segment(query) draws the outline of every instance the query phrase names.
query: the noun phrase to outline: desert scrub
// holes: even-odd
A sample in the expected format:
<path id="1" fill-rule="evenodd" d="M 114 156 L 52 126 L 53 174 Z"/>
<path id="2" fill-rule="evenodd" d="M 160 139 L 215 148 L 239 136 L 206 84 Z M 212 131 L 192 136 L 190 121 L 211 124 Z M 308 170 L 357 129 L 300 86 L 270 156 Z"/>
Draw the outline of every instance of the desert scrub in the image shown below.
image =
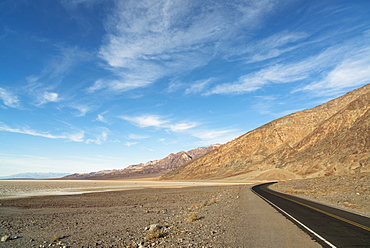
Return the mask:
<path id="1" fill-rule="evenodd" d="M 58 233 L 55 233 L 50 239 L 51 242 L 55 242 L 63 238 L 63 236 Z"/>
<path id="2" fill-rule="evenodd" d="M 201 218 L 195 213 L 189 213 L 186 219 L 186 222 L 193 222 L 198 220 Z"/>
<path id="3" fill-rule="evenodd" d="M 291 188 L 290 189 L 286 189 L 280 190 L 284 193 L 289 194 L 296 194 L 294 195 L 301 194 L 310 194 L 321 193 L 316 190 L 303 190 Z"/>
<path id="4" fill-rule="evenodd" d="M 197 204 L 193 204 L 191 207 L 191 209 L 199 210 L 203 208 L 204 207 L 211 205 L 215 203 L 217 203 L 217 198 L 211 198 L 213 199 L 206 201 L 201 202 L 203 203 Z"/>
<path id="5" fill-rule="evenodd" d="M 193 204 L 190 208 L 189 210 L 193 210 L 192 209 L 196 210 L 200 210 L 202 206 L 200 205 L 202 204 Z"/>
<path id="6" fill-rule="evenodd" d="M 218 199 L 216 198 L 212 198 L 212 199 L 208 201 L 208 205 L 210 205 L 218 202 Z"/>

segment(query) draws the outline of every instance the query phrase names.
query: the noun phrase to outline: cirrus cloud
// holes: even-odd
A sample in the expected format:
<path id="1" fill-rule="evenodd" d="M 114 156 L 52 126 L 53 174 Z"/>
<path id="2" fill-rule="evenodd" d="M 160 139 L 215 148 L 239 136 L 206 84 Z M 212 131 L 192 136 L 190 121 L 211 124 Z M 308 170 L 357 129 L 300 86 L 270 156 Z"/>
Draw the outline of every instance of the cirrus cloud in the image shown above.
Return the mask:
<path id="1" fill-rule="evenodd" d="M 184 135 L 194 137 L 198 139 L 197 145 L 208 145 L 218 143 L 225 143 L 236 137 L 241 134 L 239 130 L 231 129 L 208 129 L 201 127 L 201 124 L 196 122 L 180 122 L 176 123 L 170 120 L 158 115 L 146 114 L 148 115 L 132 116 L 121 116 L 120 118 L 129 122 L 136 126 L 143 128 L 152 127 L 165 130 L 166 131 Z M 141 136 L 137 137 L 136 135 L 133 136 L 129 135 L 133 139 L 144 138 Z"/>
<path id="2" fill-rule="evenodd" d="M 0 87 L 0 99 L 3 101 L 4 105 L 9 106 L 7 107 L 15 108 L 19 107 L 19 105 L 20 101 L 19 101 L 18 97 L 9 91 L 5 89 Z"/>
<path id="3" fill-rule="evenodd" d="M 164 0 L 154 1 L 146 0 L 140 1 L 128 0 L 117 4 L 114 15 L 109 18 L 106 24 L 107 29 L 106 41 L 100 48 L 99 55 L 106 63 L 106 67 L 116 75 L 117 80 L 97 80 L 87 91 L 94 92 L 103 89 L 113 91 L 125 91 L 147 86 L 164 77 L 175 77 L 206 65 L 217 56 L 226 56 L 235 49 L 234 41 L 240 39 L 241 35 L 246 36 L 243 31 L 252 30 L 260 25 L 264 18 L 265 14 L 272 10 L 277 2 L 270 0 L 253 1 L 249 2 L 237 1 L 230 3 L 221 1 L 216 4 L 208 4 L 201 1 L 181 0 Z M 299 39 L 294 37 L 289 40 Z M 281 41 L 286 43 L 290 41 Z"/>
<path id="4" fill-rule="evenodd" d="M 52 139 L 63 139 L 75 142 L 83 142 L 84 134 L 84 132 L 80 131 L 81 132 L 66 133 L 59 135 L 49 134 L 51 133 L 45 132 L 39 132 L 25 127 L 23 128 L 13 128 L 6 125 L 2 123 L 0 123 L 0 131 L 14 133 L 30 135 L 35 136 Z"/>
<path id="5" fill-rule="evenodd" d="M 168 130 L 174 132 L 181 132 L 195 127 L 199 124 L 195 122 L 185 122 L 173 123 L 169 120 L 165 119 L 161 116 L 157 115 L 147 114 L 148 115 L 132 116 L 121 116 L 120 118 L 129 122 L 135 125 L 143 128 L 148 127 L 153 127 Z"/>
<path id="6" fill-rule="evenodd" d="M 133 117 L 127 116 L 121 116 L 120 118 L 124 120 L 128 121 L 140 127 L 157 127 L 159 128 L 166 127 L 168 122 L 167 120 L 163 120 L 163 118 L 157 115 L 142 115 L 140 116 L 131 116 Z"/>
<path id="7" fill-rule="evenodd" d="M 360 49 L 350 56 L 348 56 L 332 70 L 323 77 L 322 80 L 311 83 L 300 89 L 300 91 L 309 91 L 314 92 L 321 95 L 328 95 L 337 94 L 350 87 L 355 87 L 369 83 L 370 83 L 370 46 L 363 49 Z"/>
<path id="8" fill-rule="evenodd" d="M 41 105 L 51 102 L 58 102 L 62 100 L 59 96 L 58 93 L 52 92 L 45 92 L 39 97 L 39 101 L 37 105 Z"/>
<path id="9" fill-rule="evenodd" d="M 265 67 L 259 70 L 240 76 L 237 81 L 220 84 L 204 92 L 203 95 L 222 94 L 241 94 L 258 90 L 269 84 L 277 84 L 298 82 L 314 78 L 320 78 L 321 80 L 307 83 L 302 87 L 294 91 L 310 91 L 320 95 L 331 95 L 335 92 L 341 92 L 347 88 L 362 85 L 370 82 L 370 47 L 366 41 L 370 41 L 370 36 L 366 34 L 361 37 L 356 38 L 334 46 L 329 47 L 319 53 L 313 55 L 296 61 L 283 62 Z"/>

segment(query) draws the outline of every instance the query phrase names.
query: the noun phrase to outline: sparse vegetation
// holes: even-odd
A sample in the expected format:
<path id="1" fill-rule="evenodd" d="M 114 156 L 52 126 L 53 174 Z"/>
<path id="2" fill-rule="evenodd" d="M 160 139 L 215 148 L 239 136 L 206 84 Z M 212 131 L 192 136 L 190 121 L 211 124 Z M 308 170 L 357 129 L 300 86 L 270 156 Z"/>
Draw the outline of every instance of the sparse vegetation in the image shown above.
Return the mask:
<path id="1" fill-rule="evenodd" d="M 215 203 L 217 203 L 217 198 L 212 198 L 211 200 L 207 201 L 203 201 L 202 203 L 198 204 L 193 204 L 191 207 L 191 209 L 198 210 L 202 209 L 204 207 L 211 205 Z"/>
<path id="2" fill-rule="evenodd" d="M 186 220 L 188 222 L 193 222 L 199 220 L 200 218 L 197 214 L 192 212 L 193 213 L 189 213 Z"/>
<path id="3" fill-rule="evenodd" d="M 208 205 L 210 205 L 216 203 L 218 202 L 216 201 L 218 201 L 216 197 L 212 198 L 209 202 L 208 200 Z"/>
<path id="4" fill-rule="evenodd" d="M 199 204 L 193 204 L 190 209 L 190 210 L 194 209 L 195 210 L 200 210 L 201 209 L 201 205 Z"/>
<path id="5" fill-rule="evenodd" d="M 304 190 L 289 188 L 291 189 L 285 189 L 283 192 L 287 194 L 309 194 L 322 193 L 317 191 L 318 190 Z"/>
<path id="6" fill-rule="evenodd" d="M 51 242 L 55 242 L 63 238 L 63 236 L 58 233 L 55 233 L 50 239 Z"/>

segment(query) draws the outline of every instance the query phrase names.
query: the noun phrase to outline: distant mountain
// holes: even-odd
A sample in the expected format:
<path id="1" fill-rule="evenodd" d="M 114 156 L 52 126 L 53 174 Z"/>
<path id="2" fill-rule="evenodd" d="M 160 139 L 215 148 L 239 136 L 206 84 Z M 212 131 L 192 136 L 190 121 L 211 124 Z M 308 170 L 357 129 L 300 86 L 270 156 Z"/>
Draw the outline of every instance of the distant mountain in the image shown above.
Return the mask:
<path id="1" fill-rule="evenodd" d="M 51 172 L 47 173 L 33 173 L 30 172 L 26 173 L 21 173 L 8 176 L 5 177 L 1 177 L 1 179 L 45 179 L 56 178 L 60 178 L 65 176 L 69 174 L 67 173 L 55 173 Z"/>
<path id="2" fill-rule="evenodd" d="M 186 152 L 182 151 L 175 154 L 172 153 L 163 159 L 151 161 L 145 163 L 141 163 L 136 165 L 131 165 L 124 169 L 120 170 L 110 170 L 94 172 L 82 174 L 73 174 L 63 177 L 63 179 L 84 179 L 93 180 L 97 179 L 102 180 L 110 179 L 137 178 L 141 178 L 156 177 L 161 176 L 189 162 L 194 159 L 199 157 L 221 146 L 220 144 L 197 148 Z"/>
<path id="3" fill-rule="evenodd" d="M 65 175 L 62 179 L 82 179 L 89 178 L 89 179 L 93 177 L 103 176 L 107 174 L 113 173 L 117 171 L 121 171 L 118 169 L 114 169 L 116 170 L 104 170 L 95 172 L 85 173 L 77 173 Z"/>
<path id="4" fill-rule="evenodd" d="M 314 108 L 294 113 L 271 122 L 245 134 L 215 150 L 177 169 L 162 177 L 164 179 L 233 179 L 244 180 L 248 179 L 269 180 L 280 180 L 322 176 L 351 174 L 370 171 L 370 84 Z"/>

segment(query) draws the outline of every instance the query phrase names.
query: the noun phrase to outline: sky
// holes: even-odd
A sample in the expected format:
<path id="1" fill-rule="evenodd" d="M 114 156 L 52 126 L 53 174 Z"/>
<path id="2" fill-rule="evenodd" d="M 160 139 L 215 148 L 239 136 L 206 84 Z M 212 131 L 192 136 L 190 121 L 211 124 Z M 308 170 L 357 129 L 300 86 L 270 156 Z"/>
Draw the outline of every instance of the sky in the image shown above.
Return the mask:
<path id="1" fill-rule="evenodd" d="M 273 120 L 291 113 L 316 106 L 370 82 L 370 1 L 364 0 L 171 0 L 1 0 L 0 8 L 0 177 L 25 172 L 81 173 L 110 169 L 122 169 L 130 165 L 162 158 L 170 154 L 218 143 L 222 144 Z"/>

